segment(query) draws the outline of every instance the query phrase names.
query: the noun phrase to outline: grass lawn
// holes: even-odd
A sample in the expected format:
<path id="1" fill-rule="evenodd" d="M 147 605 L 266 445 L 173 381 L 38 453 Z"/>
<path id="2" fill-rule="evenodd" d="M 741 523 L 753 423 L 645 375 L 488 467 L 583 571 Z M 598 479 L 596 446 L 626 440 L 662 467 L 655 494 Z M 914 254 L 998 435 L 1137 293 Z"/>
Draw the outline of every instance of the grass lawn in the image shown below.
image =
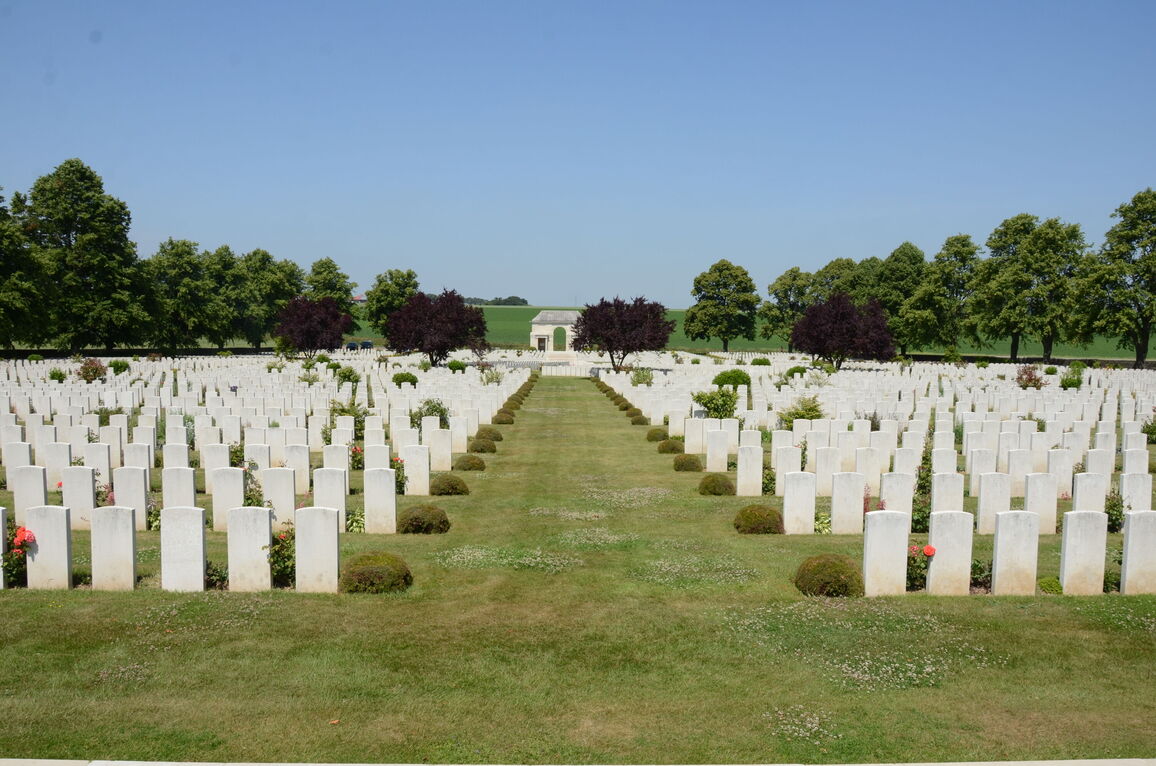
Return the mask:
<path id="1" fill-rule="evenodd" d="M 6 757 L 230 761 L 471 762 L 851 762 L 1146 757 L 1156 750 L 1156 597 L 935 598 L 919 594 L 898 598 L 821 601 L 801 598 L 789 579 L 803 557 L 822 552 L 861 553 L 861 537 L 738 536 L 730 521 L 747 499 L 697 496 L 698 474 L 678 473 L 587 379 L 541 378 L 483 474 L 462 473 L 473 494 L 438 500 L 454 524 L 441 536 L 343 536 L 342 553 L 381 548 L 401 554 L 412 567 L 416 584 L 403 595 L 171 594 L 156 590 L 158 534 L 144 532 L 138 541 L 142 589 L 134 593 L 0 591 L 0 752 Z M 1041 541 L 1040 576 L 1058 574 L 1059 537 Z M 224 562 L 224 536 L 209 531 L 210 560 Z M 77 532 L 73 552 L 83 568 L 89 539 Z M 990 557 L 990 538 L 977 538 L 977 557 Z"/>

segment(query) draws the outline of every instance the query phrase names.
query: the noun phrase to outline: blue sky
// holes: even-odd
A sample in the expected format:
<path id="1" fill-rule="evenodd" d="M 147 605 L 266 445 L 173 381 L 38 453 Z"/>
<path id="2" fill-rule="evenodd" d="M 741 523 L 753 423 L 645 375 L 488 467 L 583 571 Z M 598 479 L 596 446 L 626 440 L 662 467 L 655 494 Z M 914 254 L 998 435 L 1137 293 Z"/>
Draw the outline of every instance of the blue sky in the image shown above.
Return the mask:
<path id="1" fill-rule="evenodd" d="M 757 2 L 597 1 L 245 2 L 0 0 L 0 184 L 8 197 L 71 156 L 86 161 L 133 213 L 133 238 L 145 258 L 168 236 L 244 251 L 259 247 L 304 265 L 329 255 L 364 289 L 386 268 L 414 268 L 427 291 L 448 287 L 482 297 L 517 294 L 538 305 L 594 302 L 601 296 L 646 296 L 672 307 L 688 306 L 693 277 L 721 257 L 747 267 L 760 290 L 787 268 L 817 269 L 834 257 L 883 257 L 906 239 L 933 255 L 946 237 L 964 231 L 982 242 L 1000 221 L 1021 211 L 1081 223 L 1090 242 L 1101 242 L 1115 207 L 1156 182 L 1155 2 Z"/>

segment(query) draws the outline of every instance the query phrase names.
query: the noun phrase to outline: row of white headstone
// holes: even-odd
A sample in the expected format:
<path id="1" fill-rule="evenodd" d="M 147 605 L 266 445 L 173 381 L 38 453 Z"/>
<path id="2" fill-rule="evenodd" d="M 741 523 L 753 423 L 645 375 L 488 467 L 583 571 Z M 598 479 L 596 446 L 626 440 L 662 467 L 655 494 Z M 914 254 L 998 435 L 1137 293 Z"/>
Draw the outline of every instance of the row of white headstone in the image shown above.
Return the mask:
<path id="1" fill-rule="evenodd" d="M 131 507 L 109 506 L 91 511 L 91 573 L 93 590 L 134 590 L 137 578 L 136 532 L 139 527 L 137 510 Z M 206 560 L 205 510 L 197 507 L 162 508 L 160 537 L 161 589 L 188 592 L 205 590 Z M 295 509 L 295 550 L 296 590 L 308 592 L 337 592 L 339 576 L 339 532 L 343 529 L 341 514 L 338 508 L 310 507 Z M 269 590 L 272 586 L 269 554 L 275 528 L 273 510 L 266 507 L 234 507 L 221 517 L 226 518 L 229 589 L 235 591 Z M 27 552 L 27 580 L 29 589 L 65 589 L 73 587 L 73 569 L 70 508 L 62 506 L 41 506 L 28 509 L 22 524 L 35 538 Z M 396 533 L 396 515 L 393 510 L 366 506 L 366 532 Z M 6 541 L 4 509 L 0 509 L 0 541 Z M 0 588 L 7 586 L 0 572 Z"/>
<path id="2" fill-rule="evenodd" d="M 1035 595 L 1037 585 L 1038 540 L 1040 532 L 1040 515 L 1027 511 L 1011 511 L 995 514 L 991 592 L 995 595 Z M 897 511 L 884 510 L 866 513 L 863 546 L 863 579 L 866 596 L 898 595 L 905 593 L 909 558 L 908 515 Z M 1094 511 L 1074 511 L 1064 514 L 1059 578 L 1065 595 L 1091 595 L 1103 593 L 1108 515 Z M 935 549 L 928 566 L 926 588 L 932 595 L 966 595 L 970 592 L 973 533 L 972 515 L 961 511 L 932 512 L 928 544 Z M 1120 590 L 1125 595 L 1156 593 L 1156 511 L 1126 512 Z"/>

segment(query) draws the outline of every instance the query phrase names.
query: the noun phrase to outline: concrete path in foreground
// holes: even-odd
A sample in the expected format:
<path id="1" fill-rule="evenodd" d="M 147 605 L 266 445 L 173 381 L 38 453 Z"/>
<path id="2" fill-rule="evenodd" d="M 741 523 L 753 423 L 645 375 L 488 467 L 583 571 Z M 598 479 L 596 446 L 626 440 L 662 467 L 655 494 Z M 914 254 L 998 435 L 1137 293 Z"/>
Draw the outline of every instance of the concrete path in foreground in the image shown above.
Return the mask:
<path id="1" fill-rule="evenodd" d="M 1137 758 L 1135 759 L 1090 759 L 1023 761 L 992 761 L 895 764 L 849 764 L 845 766 L 1156 766 L 1156 758 Z M 92 760 L 14 759 L 0 758 L 0 766 L 181 766 L 190 762 L 161 761 L 157 762 L 140 761 Z M 285 762 L 253 763 L 235 762 L 204 762 L 198 766 L 311 766 L 306 764 L 296 764 Z M 370 764 L 325 764 L 322 766 L 374 766 Z M 779 764 L 775 766 L 801 766 L 794 764 Z"/>

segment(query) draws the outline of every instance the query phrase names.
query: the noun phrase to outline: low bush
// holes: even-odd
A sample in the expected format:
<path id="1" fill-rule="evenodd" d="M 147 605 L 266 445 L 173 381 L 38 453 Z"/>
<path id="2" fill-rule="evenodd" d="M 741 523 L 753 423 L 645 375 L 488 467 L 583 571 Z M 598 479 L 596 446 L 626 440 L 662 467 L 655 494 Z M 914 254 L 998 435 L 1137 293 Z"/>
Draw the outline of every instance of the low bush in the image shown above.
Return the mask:
<path id="1" fill-rule="evenodd" d="M 444 510 L 434 505 L 420 505 L 402 510 L 397 516 L 397 529 L 398 533 L 419 534 L 439 534 L 447 532 L 452 526 Z"/>
<path id="2" fill-rule="evenodd" d="M 359 554 L 349 559 L 343 566 L 339 580 L 339 591 L 347 593 L 383 593 L 403 591 L 409 588 L 413 581 L 412 573 L 404 560 L 397 556 L 383 552 L 372 552 Z"/>
<path id="3" fill-rule="evenodd" d="M 657 450 L 661 454 L 682 454 L 684 451 L 684 443 L 676 440 L 667 439 L 658 443 Z"/>
<path id="4" fill-rule="evenodd" d="M 409 413 L 411 429 L 420 429 L 424 417 L 437 417 L 439 422 L 439 428 L 449 428 L 449 409 L 440 399 L 430 398 L 421 401 L 417 407 Z"/>
<path id="5" fill-rule="evenodd" d="M 93 358 L 85 358 L 76 372 L 77 376 L 86 382 L 91 383 L 98 379 L 104 380 L 107 375 L 107 367 L 99 359 Z"/>
<path id="6" fill-rule="evenodd" d="M 400 385 L 405 383 L 414 384 L 418 382 L 417 376 L 409 372 L 402 372 L 392 375 L 392 382 L 396 385 Z"/>
<path id="7" fill-rule="evenodd" d="M 492 417 L 492 423 L 499 425 L 512 425 L 515 421 L 513 416 L 508 414 L 500 413 Z"/>
<path id="8" fill-rule="evenodd" d="M 668 432 L 666 428 L 660 427 L 650 428 L 647 433 L 646 440 L 652 442 L 659 442 L 668 439 Z"/>
<path id="9" fill-rule="evenodd" d="M 624 399 L 622 399 L 617 406 L 619 410 L 624 412 L 632 408 L 632 404 L 628 401 Z"/>
<path id="10" fill-rule="evenodd" d="M 737 393 L 728 389 L 719 389 L 711 392 L 697 392 L 692 395 L 692 400 L 706 411 L 707 417 L 723 419 L 733 417 L 738 403 Z"/>
<path id="11" fill-rule="evenodd" d="M 478 428 L 474 438 L 487 439 L 496 442 L 502 441 L 504 438 L 501 431 L 499 429 L 488 426 L 482 426 Z"/>
<path id="12" fill-rule="evenodd" d="M 1016 380 L 1017 385 L 1022 389 L 1032 388 L 1037 390 L 1042 388 L 1047 383 L 1042 378 L 1037 368 L 1033 365 L 1022 365 L 1017 369 Z"/>
<path id="13" fill-rule="evenodd" d="M 27 356 L 27 361 L 31 362 L 35 362 L 44 361 L 44 356 L 40 354 L 34 353 Z"/>
<path id="14" fill-rule="evenodd" d="M 458 471 L 483 471 L 487 468 L 484 460 L 476 455 L 472 454 L 463 454 L 456 458 L 453 464 L 453 470 Z"/>
<path id="15" fill-rule="evenodd" d="M 736 492 L 735 484 L 726 474 L 718 473 L 711 473 L 704 476 L 700 482 L 698 489 L 700 495 L 716 496 L 729 495 L 734 495 Z"/>
<path id="16" fill-rule="evenodd" d="M 49 372 L 48 379 L 58 382 L 64 382 L 66 379 L 66 373 L 60 368 L 53 367 Z"/>
<path id="17" fill-rule="evenodd" d="M 1057 577 L 1046 577 L 1037 580 L 1037 587 L 1041 593 L 1052 595 L 1062 595 L 1063 592 L 1062 585 Z"/>
<path id="18" fill-rule="evenodd" d="M 639 414 L 640 415 L 633 416 L 630 421 L 632 425 L 639 426 L 645 426 L 650 424 L 649 420 L 646 416 Z"/>
<path id="19" fill-rule="evenodd" d="M 845 597 L 862 596 L 864 592 L 861 572 L 855 561 L 848 556 L 836 554 L 825 554 L 811 557 L 802 562 L 795 574 L 794 583 L 800 592 L 808 596 Z"/>
<path id="20" fill-rule="evenodd" d="M 631 383 L 633 386 L 646 385 L 650 386 L 653 382 L 653 374 L 652 370 L 645 368 L 640 368 L 632 371 L 631 376 Z"/>
<path id="21" fill-rule="evenodd" d="M 471 453 L 496 453 L 496 445 L 492 440 L 480 438 L 475 438 L 468 444 L 468 451 Z"/>
<path id="22" fill-rule="evenodd" d="M 632 406 L 626 410 L 624 414 L 628 417 L 634 417 L 638 415 L 643 414 L 640 409 Z"/>
<path id="23" fill-rule="evenodd" d="M 1044 374 L 1049 375 L 1055 375 L 1057 372 L 1057 367 L 1049 365 L 1044 370 Z"/>
<path id="24" fill-rule="evenodd" d="M 718 386 L 725 386 L 750 385 L 750 376 L 747 372 L 740 370 L 729 370 L 720 373 L 713 378 L 712 384 Z"/>
<path id="25" fill-rule="evenodd" d="M 119 359 L 110 360 L 108 367 L 113 371 L 114 376 L 118 376 L 123 373 L 128 371 L 130 368 L 130 364 L 127 360 Z"/>
<path id="26" fill-rule="evenodd" d="M 674 470 L 680 472 L 701 472 L 703 467 L 700 456 L 692 454 L 679 454 L 675 456 L 673 463 Z"/>
<path id="27" fill-rule="evenodd" d="M 752 359 L 750 363 L 753 366 L 770 366 L 771 362 L 768 358 L 762 357 L 757 357 Z"/>
<path id="28" fill-rule="evenodd" d="M 513 410 L 508 407 L 503 407 L 498 410 L 496 414 L 501 415 L 505 415 L 513 418 L 515 414 Z"/>
<path id="29" fill-rule="evenodd" d="M 462 478 L 451 473 L 441 473 L 434 476 L 430 483 L 430 494 L 434 496 L 468 495 L 470 491 L 468 486 Z"/>
<path id="30" fill-rule="evenodd" d="M 814 420 L 823 418 L 824 414 L 817 396 L 805 396 L 798 399 L 790 406 L 779 413 L 782 429 L 791 430 L 796 419 Z"/>
<path id="31" fill-rule="evenodd" d="M 740 509 L 736 515 L 733 523 L 736 531 L 742 534 L 784 534 L 785 530 L 781 511 L 766 505 L 753 504 Z"/>
<path id="32" fill-rule="evenodd" d="M 460 360 L 455 359 L 448 362 L 447 367 L 451 372 L 463 372 L 467 369 L 467 365 Z"/>

